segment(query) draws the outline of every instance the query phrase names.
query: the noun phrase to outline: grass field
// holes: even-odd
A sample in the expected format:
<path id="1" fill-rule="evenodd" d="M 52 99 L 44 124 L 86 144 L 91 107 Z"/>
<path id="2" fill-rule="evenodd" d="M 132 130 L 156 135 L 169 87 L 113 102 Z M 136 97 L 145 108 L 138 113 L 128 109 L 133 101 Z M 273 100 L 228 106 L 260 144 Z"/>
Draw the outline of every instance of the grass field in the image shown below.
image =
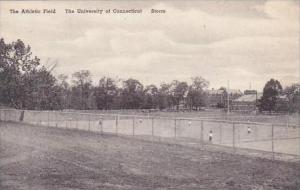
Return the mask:
<path id="1" fill-rule="evenodd" d="M 135 190 L 152 189 L 180 189 L 184 190 L 195 189 L 266 189 L 300 189 L 300 162 L 293 162 L 273 161 L 268 159 L 256 158 L 219 152 L 213 152 L 172 144 L 167 144 L 122 137 L 79 130 L 32 126 L 28 125 L 2 122 L 0 129 L 0 190 L 17 189 L 42 190 L 47 189 L 131 189 Z"/>

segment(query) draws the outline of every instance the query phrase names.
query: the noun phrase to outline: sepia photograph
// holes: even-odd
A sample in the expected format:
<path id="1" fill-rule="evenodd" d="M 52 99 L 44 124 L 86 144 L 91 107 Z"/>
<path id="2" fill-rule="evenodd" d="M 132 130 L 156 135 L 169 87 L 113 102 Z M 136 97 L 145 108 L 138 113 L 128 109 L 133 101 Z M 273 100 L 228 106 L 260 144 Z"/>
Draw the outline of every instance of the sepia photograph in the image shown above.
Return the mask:
<path id="1" fill-rule="evenodd" d="M 300 0 L 115 0 L 5 1 L 0 0 L 0 190 L 201 190 L 300 190 Z"/>

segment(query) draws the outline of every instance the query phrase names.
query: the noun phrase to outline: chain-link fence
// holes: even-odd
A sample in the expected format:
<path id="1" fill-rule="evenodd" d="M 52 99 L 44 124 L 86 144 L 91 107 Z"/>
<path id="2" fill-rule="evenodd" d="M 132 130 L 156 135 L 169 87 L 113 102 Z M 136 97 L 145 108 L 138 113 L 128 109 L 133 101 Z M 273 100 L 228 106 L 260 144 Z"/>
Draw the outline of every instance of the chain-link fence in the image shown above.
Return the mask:
<path id="1" fill-rule="evenodd" d="M 204 118 L 177 118 L 137 115 L 100 114 L 57 111 L 32 111 L 26 110 L 2 109 L 0 112 L 0 121 L 4 121 L 21 122 L 34 125 L 83 130 L 109 134 L 132 136 L 138 138 L 149 140 L 183 143 L 191 145 L 203 147 L 205 145 L 220 145 L 223 147 L 229 147 L 235 151 L 241 148 L 251 150 L 259 150 L 272 153 L 274 157 L 275 153 L 300 156 L 300 126 L 288 123 L 267 123 L 248 121 L 220 120 L 216 120 Z"/>

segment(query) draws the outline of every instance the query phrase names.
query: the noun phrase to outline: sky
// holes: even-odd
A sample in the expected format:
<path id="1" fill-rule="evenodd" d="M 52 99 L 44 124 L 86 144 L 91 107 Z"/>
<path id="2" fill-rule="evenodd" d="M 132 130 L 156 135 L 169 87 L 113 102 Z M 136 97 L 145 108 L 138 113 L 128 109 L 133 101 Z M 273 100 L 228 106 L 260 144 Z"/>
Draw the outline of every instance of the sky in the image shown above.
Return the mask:
<path id="1" fill-rule="evenodd" d="M 300 65 L 300 38 L 299 1 L 286 0 L 268 1 L 257 0 L 231 1 L 220 0 L 204 1 L 145 1 L 132 0 L 128 1 L 69 1 L 21 2 L 0 1 L 0 36 L 8 43 L 19 39 L 32 47 L 33 54 L 41 58 L 41 63 L 45 65 L 59 63 L 53 71 L 54 75 L 67 74 L 71 78 L 71 74 L 79 70 L 90 70 L 95 84 L 103 76 L 125 79 L 130 78 L 139 79 L 144 85 L 153 84 L 158 85 L 163 82 L 169 82 L 175 79 L 190 82 L 191 77 L 200 76 L 209 81 L 209 88 L 227 87 L 228 80 L 231 88 L 244 90 L 250 88 L 262 91 L 264 85 L 269 79 L 274 78 L 278 80 L 285 86 L 299 81 Z M 64 9 L 79 9 L 85 9 L 142 9 L 142 14 L 66 14 Z M 9 9 L 46 9 L 56 9 L 56 14 L 11 14 Z M 152 14 L 151 9 L 166 10 L 164 14 Z"/>

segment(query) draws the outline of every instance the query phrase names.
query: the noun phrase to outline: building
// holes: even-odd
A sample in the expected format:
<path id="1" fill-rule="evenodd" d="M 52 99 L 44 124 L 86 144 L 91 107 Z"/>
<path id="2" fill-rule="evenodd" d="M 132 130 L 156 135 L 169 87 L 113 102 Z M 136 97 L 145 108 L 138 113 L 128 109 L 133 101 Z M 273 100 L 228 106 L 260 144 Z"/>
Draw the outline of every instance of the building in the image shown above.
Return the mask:
<path id="1" fill-rule="evenodd" d="M 229 103 L 231 104 L 232 101 L 237 98 L 243 95 L 243 93 L 238 89 L 230 89 L 228 90 L 229 94 L 229 97 L 227 95 L 227 91 L 222 89 L 217 90 L 211 89 L 213 90 L 207 90 L 206 92 L 208 97 L 207 100 L 207 106 L 212 107 L 216 107 L 223 108 L 227 106 L 228 98 L 229 98 Z"/>
<path id="2" fill-rule="evenodd" d="M 218 90 L 210 89 L 212 90 L 208 90 L 206 91 L 207 97 L 207 106 L 212 107 L 224 107 L 225 103 L 224 102 L 224 92 L 226 91 L 222 90 Z"/>
<path id="3" fill-rule="evenodd" d="M 243 95 L 238 98 L 233 100 L 230 106 L 230 110 L 234 112 L 241 112 L 246 113 L 255 112 L 257 111 L 258 101 L 262 96 L 262 93 L 257 93 L 257 91 L 253 90 L 245 90 Z"/>

